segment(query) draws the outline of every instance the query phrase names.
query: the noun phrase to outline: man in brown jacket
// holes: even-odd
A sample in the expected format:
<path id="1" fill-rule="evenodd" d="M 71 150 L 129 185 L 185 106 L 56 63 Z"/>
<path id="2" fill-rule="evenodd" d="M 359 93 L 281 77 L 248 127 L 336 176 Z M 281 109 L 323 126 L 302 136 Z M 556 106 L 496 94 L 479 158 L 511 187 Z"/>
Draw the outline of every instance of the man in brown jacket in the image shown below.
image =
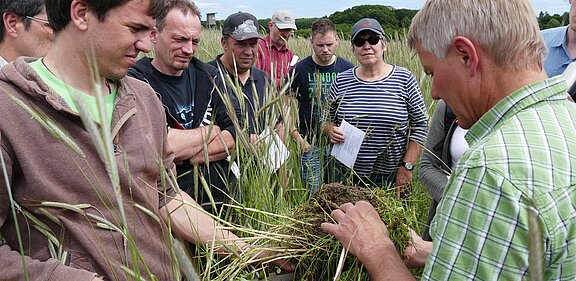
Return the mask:
<path id="1" fill-rule="evenodd" d="M 166 142 L 166 122 L 162 106 L 152 90 L 147 84 L 125 76 L 129 67 L 133 65 L 139 52 L 148 52 L 151 45 L 149 35 L 155 24 L 154 19 L 163 8 L 164 0 L 46 0 L 47 15 L 56 37 L 48 55 L 40 59 L 20 58 L 0 70 L 0 204 L 0 232 L 6 241 L 0 248 L 0 264 L 11 265 L 0 270 L 0 280 L 49 280 L 129 280 L 142 278 L 148 280 L 174 280 L 174 275 L 169 250 L 171 231 L 193 243 L 205 244 L 215 239 L 217 247 L 235 235 L 227 231 L 217 230 L 218 224 L 199 210 L 198 205 L 187 195 L 172 187 L 167 176 L 174 172 L 173 155 Z M 246 245 L 225 245 L 232 249 Z"/>

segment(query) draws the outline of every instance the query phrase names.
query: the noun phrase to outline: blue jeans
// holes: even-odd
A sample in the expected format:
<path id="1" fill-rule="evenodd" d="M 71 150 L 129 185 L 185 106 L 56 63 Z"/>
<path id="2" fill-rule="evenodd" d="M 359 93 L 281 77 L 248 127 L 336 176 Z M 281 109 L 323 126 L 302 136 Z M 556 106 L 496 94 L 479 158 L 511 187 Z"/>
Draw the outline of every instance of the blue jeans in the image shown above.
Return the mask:
<path id="1" fill-rule="evenodd" d="M 351 170 L 339 162 L 336 167 L 336 181 L 345 184 L 351 184 L 357 186 L 363 187 L 382 188 L 389 188 L 395 185 L 396 179 L 396 173 L 386 174 L 377 173 L 373 173 L 369 176 L 359 176 L 353 173 Z"/>
<path id="2" fill-rule="evenodd" d="M 303 153 L 301 160 L 300 173 L 302 181 L 306 183 L 309 193 L 312 194 L 322 185 L 324 181 L 323 177 L 322 164 L 322 155 L 321 151 L 318 147 L 312 146 L 310 151 Z"/>

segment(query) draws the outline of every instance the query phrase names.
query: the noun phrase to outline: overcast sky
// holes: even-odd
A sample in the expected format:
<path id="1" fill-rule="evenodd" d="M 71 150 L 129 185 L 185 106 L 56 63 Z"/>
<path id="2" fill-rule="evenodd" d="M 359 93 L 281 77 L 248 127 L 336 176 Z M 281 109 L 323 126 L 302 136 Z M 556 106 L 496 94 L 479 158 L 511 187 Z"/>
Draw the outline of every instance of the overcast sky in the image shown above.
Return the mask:
<path id="1" fill-rule="evenodd" d="M 205 21 L 206 13 L 216 12 L 216 20 L 223 20 L 230 14 L 239 11 L 250 12 L 259 19 L 266 18 L 270 18 L 274 11 L 281 8 L 291 10 L 294 14 L 296 18 L 306 18 L 327 16 L 337 11 L 341 11 L 354 6 L 365 4 L 378 4 L 390 6 L 396 8 L 419 9 L 425 1 L 423 0 L 387 0 L 383 1 L 363 0 L 332 0 L 328 1 L 320 0 L 286 0 L 282 1 L 264 0 L 213 0 L 194 1 L 199 7 Z M 561 14 L 569 10 L 569 5 L 568 0 L 531 0 L 537 14 L 541 11 L 546 11 L 551 14 Z"/>

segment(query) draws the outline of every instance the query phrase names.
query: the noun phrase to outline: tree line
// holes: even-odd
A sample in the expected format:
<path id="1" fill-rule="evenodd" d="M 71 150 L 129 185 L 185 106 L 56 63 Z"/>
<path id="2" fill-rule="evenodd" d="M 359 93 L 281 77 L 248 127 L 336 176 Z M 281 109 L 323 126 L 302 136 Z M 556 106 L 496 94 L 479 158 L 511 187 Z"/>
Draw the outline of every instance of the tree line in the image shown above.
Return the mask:
<path id="1" fill-rule="evenodd" d="M 391 35 L 404 32 L 408 29 L 412 18 L 419 10 L 400 9 L 396 9 L 392 7 L 381 5 L 360 5 L 342 11 L 338 11 L 323 18 L 328 18 L 334 22 L 337 31 L 342 38 L 349 38 L 351 34 L 351 30 L 354 23 L 363 18 L 369 17 L 378 20 L 382 26 L 386 34 Z M 294 35 L 304 37 L 310 37 L 312 23 L 319 18 L 296 18 L 296 24 L 298 29 Z M 260 26 L 268 32 L 268 23 L 270 19 L 259 19 Z"/>
<path id="2" fill-rule="evenodd" d="M 568 25 L 569 21 L 569 12 L 566 12 L 561 15 L 557 14 L 551 15 L 547 12 L 540 12 L 538 17 L 538 21 L 540 28 L 541 29 L 545 29 L 558 27 Z"/>
<path id="3" fill-rule="evenodd" d="M 380 22 L 389 39 L 396 35 L 405 33 L 409 27 L 412 19 L 419 10 L 401 9 L 397 9 L 383 5 L 360 5 L 342 11 L 338 11 L 323 18 L 328 18 L 333 21 L 340 37 L 346 39 L 350 37 L 353 24 L 359 20 L 366 17 L 374 18 Z M 569 13 L 567 12 L 561 15 L 557 14 L 550 15 L 548 12 L 540 12 L 537 18 L 541 30 L 567 25 L 569 21 Z M 294 35 L 307 38 L 310 37 L 312 23 L 319 18 L 296 18 L 296 24 L 298 28 Z M 258 20 L 261 27 L 267 33 L 269 32 L 268 27 L 269 18 Z M 223 20 L 217 23 L 221 26 Z"/>

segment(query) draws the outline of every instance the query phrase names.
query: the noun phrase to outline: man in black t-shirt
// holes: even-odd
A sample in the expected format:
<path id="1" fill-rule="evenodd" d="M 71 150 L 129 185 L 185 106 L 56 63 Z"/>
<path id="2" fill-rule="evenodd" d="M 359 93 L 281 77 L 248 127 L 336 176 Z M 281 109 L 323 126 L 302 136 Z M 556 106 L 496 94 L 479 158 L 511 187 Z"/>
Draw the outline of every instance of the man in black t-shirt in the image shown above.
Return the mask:
<path id="1" fill-rule="evenodd" d="M 311 193 L 318 189 L 323 182 L 321 152 L 318 147 L 321 143 L 319 139 L 322 135 L 321 130 L 322 115 L 325 109 L 325 102 L 332 82 L 338 74 L 354 66 L 351 62 L 334 54 L 339 42 L 334 25 L 329 19 L 319 19 L 312 24 L 311 44 L 314 54 L 297 63 L 294 67 L 294 79 L 291 85 L 291 89 L 298 101 L 299 107 L 299 124 L 298 131 L 311 145 L 309 151 L 305 151 L 302 158 L 301 173 L 302 180 L 306 182 Z"/>
<path id="2" fill-rule="evenodd" d="M 178 183 L 181 189 L 193 196 L 207 211 L 216 212 L 225 201 L 230 190 L 228 157 L 235 144 L 235 130 L 221 95 L 227 95 L 231 100 L 234 109 L 237 103 L 227 94 L 216 69 L 194 57 L 200 39 L 201 27 L 199 10 L 193 2 L 181 1 L 169 7 L 156 21 L 157 30 L 152 32 L 152 42 L 154 43 L 155 55 L 153 59 L 143 58 L 129 71 L 129 75 L 149 83 L 159 95 L 165 107 L 169 126 L 168 141 L 175 153 L 175 160 L 178 166 Z M 200 174 L 209 185 L 212 197 L 217 208 L 213 209 L 210 194 L 205 193 L 201 181 L 195 180 L 194 165 L 198 165 Z"/>

